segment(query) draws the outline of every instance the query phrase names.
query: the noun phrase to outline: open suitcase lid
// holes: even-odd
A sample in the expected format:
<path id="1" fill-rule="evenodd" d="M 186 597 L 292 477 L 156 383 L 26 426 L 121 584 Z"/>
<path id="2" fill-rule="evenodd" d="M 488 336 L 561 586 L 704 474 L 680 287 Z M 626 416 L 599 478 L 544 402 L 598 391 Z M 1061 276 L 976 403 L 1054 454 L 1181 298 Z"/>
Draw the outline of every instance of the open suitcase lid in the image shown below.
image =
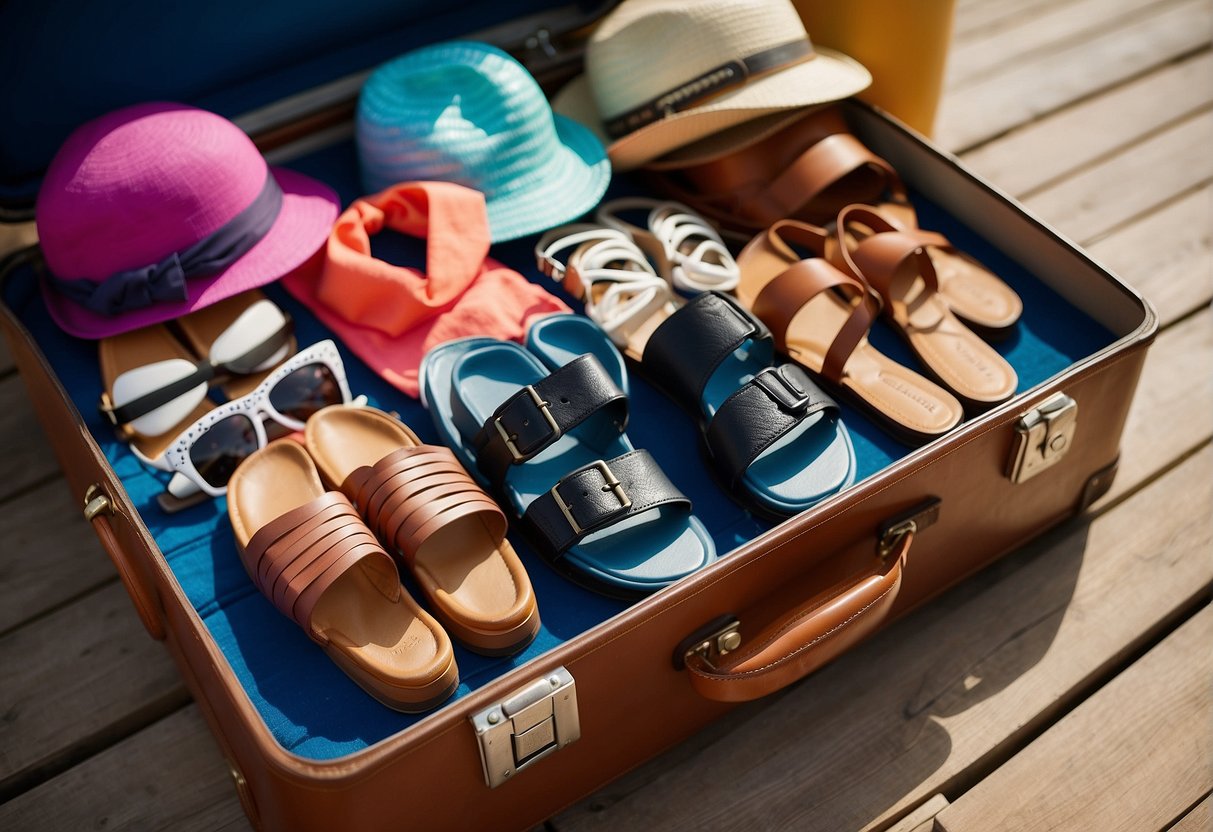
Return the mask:
<path id="1" fill-rule="evenodd" d="M 32 208 L 43 171 L 64 139 L 79 124 L 117 108 L 142 101 L 163 100 L 193 104 L 235 119 L 253 135 L 356 96 L 362 74 L 385 60 L 423 44 L 468 36 L 490 41 L 514 53 L 532 51 L 542 61 L 548 36 L 571 31 L 602 15 L 614 3 L 604 0 L 447 0 L 440 4 L 418 0 L 346 0 L 339 5 L 313 0 L 282 4 L 249 3 L 244 0 L 211 0 L 204 15 L 194 4 L 139 0 L 118 4 L 46 0 L 0 4 L 0 73 L 11 81 L 0 87 L 0 111 L 6 118 L 0 134 L 0 212 L 20 220 Z M 297 95 L 294 107 L 271 106 Z M 318 87 L 318 95 L 299 96 Z"/>

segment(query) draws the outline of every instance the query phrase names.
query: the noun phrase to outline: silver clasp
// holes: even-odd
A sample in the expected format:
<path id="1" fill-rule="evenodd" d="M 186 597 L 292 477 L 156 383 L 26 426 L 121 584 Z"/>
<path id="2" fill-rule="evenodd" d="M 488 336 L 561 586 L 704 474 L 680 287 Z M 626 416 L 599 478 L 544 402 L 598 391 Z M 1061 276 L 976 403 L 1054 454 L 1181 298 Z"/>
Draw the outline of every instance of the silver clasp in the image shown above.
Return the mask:
<path id="1" fill-rule="evenodd" d="M 491 789 L 499 786 L 520 771 L 581 737 L 574 679 L 564 667 L 559 667 L 503 700 L 473 715 L 471 721 L 478 740 L 486 783 Z"/>
<path id="2" fill-rule="evenodd" d="M 1077 402 L 1063 393 L 1058 393 L 1048 399 L 1022 417 L 1015 425 L 1016 436 L 1008 466 L 1008 477 L 1015 483 L 1022 483 L 1055 464 L 1064 456 L 1073 442 L 1077 425 Z"/>

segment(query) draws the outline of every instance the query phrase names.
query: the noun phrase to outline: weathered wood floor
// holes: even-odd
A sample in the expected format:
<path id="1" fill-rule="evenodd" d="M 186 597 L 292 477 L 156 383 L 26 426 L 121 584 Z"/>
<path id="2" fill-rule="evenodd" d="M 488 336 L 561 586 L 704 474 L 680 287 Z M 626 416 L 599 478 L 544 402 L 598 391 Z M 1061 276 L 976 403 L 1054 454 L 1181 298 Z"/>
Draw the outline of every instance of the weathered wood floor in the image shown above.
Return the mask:
<path id="1" fill-rule="evenodd" d="M 1135 400 L 1116 487 L 1090 511 L 994 566 L 772 701 L 749 706 L 548 822 L 550 830 L 657 829 L 1133 830 L 1210 829 L 1213 780 L 1213 446 L 1213 61 L 1211 0 L 961 0 L 937 139 L 975 169 L 1089 250 L 1154 301 L 1163 323 Z M 161 647 L 147 638 L 113 570 L 66 488 L 6 353 L 0 353 L 0 738 L 0 829 L 214 830 L 248 828 L 218 749 Z"/>

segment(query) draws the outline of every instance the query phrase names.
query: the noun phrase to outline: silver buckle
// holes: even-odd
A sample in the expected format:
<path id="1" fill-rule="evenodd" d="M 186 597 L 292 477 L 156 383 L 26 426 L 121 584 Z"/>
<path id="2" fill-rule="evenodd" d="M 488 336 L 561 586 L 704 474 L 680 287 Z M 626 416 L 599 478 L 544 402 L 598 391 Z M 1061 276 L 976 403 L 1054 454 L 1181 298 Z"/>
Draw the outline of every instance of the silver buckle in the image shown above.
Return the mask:
<path id="1" fill-rule="evenodd" d="M 530 396 L 536 407 L 546 420 L 552 432 L 552 440 L 560 437 L 562 431 L 549 410 L 550 403 L 542 399 L 532 385 L 527 385 L 524 389 Z M 515 463 L 524 461 L 528 456 L 520 452 L 515 442 L 516 436 L 511 436 L 503 426 L 501 422 L 501 417 L 495 417 L 494 426 L 506 445 L 512 456 Z"/>
<path id="2" fill-rule="evenodd" d="M 621 504 L 618 508 L 604 520 L 615 516 L 631 507 L 632 502 L 623 489 L 621 483 L 615 476 L 605 461 L 600 460 L 593 463 L 591 467 L 596 468 L 601 474 L 605 482 L 602 491 L 612 491 Z M 565 502 L 559 493 L 559 484 L 550 489 L 550 493 L 576 535 L 580 536 L 585 530 L 576 521 L 571 511 L 571 507 Z"/>
<path id="3" fill-rule="evenodd" d="M 754 376 L 754 383 L 758 386 L 782 409 L 789 414 L 797 415 L 806 411 L 812 401 L 806 389 L 800 388 L 794 380 L 785 375 L 785 371 L 789 369 L 789 364 L 779 368 L 770 367 L 763 370 Z"/>

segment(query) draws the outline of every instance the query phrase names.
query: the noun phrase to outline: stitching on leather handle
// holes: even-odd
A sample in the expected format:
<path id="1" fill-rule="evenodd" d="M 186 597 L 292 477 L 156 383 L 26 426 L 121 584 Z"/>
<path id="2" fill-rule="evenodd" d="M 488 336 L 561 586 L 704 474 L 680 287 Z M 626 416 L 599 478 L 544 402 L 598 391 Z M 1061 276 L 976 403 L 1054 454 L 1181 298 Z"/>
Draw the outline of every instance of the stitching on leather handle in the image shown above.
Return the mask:
<path id="1" fill-rule="evenodd" d="M 880 601 L 893 590 L 892 586 L 875 599 L 842 622 L 796 650 L 761 667 L 739 673 L 724 675 L 709 674 L 692 667 L 691 671 L 710 681 L 732 682 L 745 680 L 753 676 L 764 672 L 791 659 L 825 639 L 835 634 Z"/>
<path id="2" fill-rule="evenodd" d="M 798 624 L 827 604 L 845 594 L 854 587 L 854 584 L 849 584 L 836 590 L 800 612 L 762 642 L 751 645 L 733 655 L 734 661 L 737 663 L 758 653 L 773 643 Z"/>

